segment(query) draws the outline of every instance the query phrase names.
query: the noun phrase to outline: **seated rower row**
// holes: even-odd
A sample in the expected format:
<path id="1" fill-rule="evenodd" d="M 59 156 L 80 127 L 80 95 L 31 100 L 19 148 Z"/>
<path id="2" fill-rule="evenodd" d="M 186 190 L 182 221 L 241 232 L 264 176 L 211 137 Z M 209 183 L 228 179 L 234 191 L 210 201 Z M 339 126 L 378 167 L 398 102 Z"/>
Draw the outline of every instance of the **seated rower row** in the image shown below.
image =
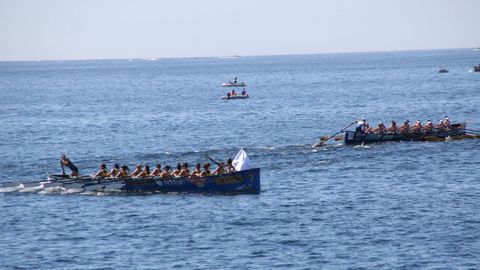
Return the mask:
<path id="1" fill-rule="evenodd" d="M 119 166 L 119 164 L 115 163 L 113 168 L 108 173 L 107 167 L 105 163 L 100 164 L 99 171 L 93 176 L 96 177 L 105 178 L 109 177 L 124 178 L 131 177 L 135 178 L 152 177 L 170 178 L 173 177 L 202 177 L 214 175 L 219 175 L 227 173 L 231 173 L 236 171 L 232 163 L 231 157 L 226 163 L 219 163 L 217 169 L 212 172 L 210 170 L 210 163 L 205 163 L 203 166 L 203 171 L 201 164 L 197 163 L 193 172 L 190 172 L 188 163 L 178 164 L 175 170 L 172 170 L 171 166 L 167 165 L 162 169 L 160 162 L 155 167 L 151 173 L 149 165 L 145 165 L 142 170 L 142 165 L 138 164 L 133 172 L 129 174 L 129 169 L 127 165 Z"/>
<path id="2" fill-rule="evenodd" d="M 433 125 L 432 120 L 428 119 L 425 125 L 422 126 L 421 121 L 417 120 L 414 125 L 410 126 L 409 120 L 405 120 L 402 126 L 398 127 L 394 120 L 391 121 L 391 126 L 387 128 L 382 122 L 379 122 L 376 128 L 372 128 L 365 119 L 358 121 L 358 125 L 356 129 L 357 132 L 366 133 L 380 133 L 378 134 L 387 133 L 394 133 L 398 132 L 403 133 L 413 132 L 411 133 L 426 132 L 430 132 L 434 129 L 448 130 L 448 129 L 452 128 L 450 121 L 446 115 L 445 118 L 440 121 L 437 125 Z"/>

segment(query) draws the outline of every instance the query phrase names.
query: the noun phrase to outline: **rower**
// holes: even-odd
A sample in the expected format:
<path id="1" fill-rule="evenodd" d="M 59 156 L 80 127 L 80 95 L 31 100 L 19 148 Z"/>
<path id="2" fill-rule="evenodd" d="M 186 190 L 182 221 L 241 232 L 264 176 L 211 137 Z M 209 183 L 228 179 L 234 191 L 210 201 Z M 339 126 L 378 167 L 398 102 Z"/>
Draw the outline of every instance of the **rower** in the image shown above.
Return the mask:
<path id="1" fill-rule="evenodd" d="M 386 128 L 384 124 L 382 123 L 384 122 L 379 122 L 377 126 L 377 128 L 373 129 L 373 132 L 376 133 L 383 134 L 386 130 Z"/>
<path id="2" fill-rule="evenodd" d="M 115 177 L 118 173 L 120 171 L 120 167 L 119 164 L 115 163 L 113 168 L 111 170 L 107 175 L 107 177 Z"/>
<path id="3" fill-rule="evenodd" d="M 225 173 L 225 165 L 222 161 L 221 163 L 217 163 L 218 167 L 217 168 L 212 174 L 213 175 L 220 175 Z"/>
<path id="4" fill-rule="evenodd" d="M 141 173 L 142 171 L 142 169 L 141 164 L 137 164 L 135 169 L 129 176 L 131 177 L 135 177 Z"/>
<path id="5" fill-rule="evenodd" d="M 173 176 L 176 177 L 180 177 L 180 174 L 182 170 L 182 167 L 180 163 L 177 163 L 177 167 L 176 168 L 172 173 Z"/>
<path id="6" fill-rule="evenodd" d="M 99 170 L 94 176 L 94 177 L 98 177 L 103 178 L 108 176 L 107 169 L 107 167 L 105 163 L 104 163 L 100 164 L 100 166 Z"/>
<path id="7" fill-rule="evenodd" d="M 426 123 L 423 127 L 423 131 L 427 132 L 431 132 L 433 129 L 433 124 L 431 120 L 429 118 Z"/>
<path id="8" fill-rule="evenodd" d="M 190 176 L 190 172 L 188 168 L 188 163 L 185 162 L 182 166 L 181 168 L 180 175 L 182 177 L 188 177 Z"/>
<path id="9" fill-rule="evenodd" d="M 231 158 L 229 158 L 226 163 L 227 172 L 230 173 L 232 173 L 236 171 L 235 167 L 233 166 L 233 162 Z"/>
<path id="10" fill-rule="evenodd" d="M 234 77 L 234 84 L 237 84 L 237 77 Z"/>
<path id="11" fill-rule="evenodd" d="M 116 177 L 121 178 L 125 178 L 129 176 L 128 171 L 128 167 L 126 165 L 122 165 L 121 169 L 120 170 L 116 176 Z"/>
<path id="12" fill-rule="evenodd" d="M 391 126 L 385 130 L 388 132 L 393 132 L 393 133 L 397 132 L 398 128 L 396 123 L 393 119 L 391 122 Z"/>
<path id="13" fill-rule="evenodd" d="M 155 169 L 151 172 L 150 176 L 160 176 L 161 172 L 161 164 L 159 163 L 157 163 Z"/>
<path id="14" fill-rule="evenodd" d="M 411 131 L 414 132 L 420 132 L 422 130 L 422 126 L 420 120 L 417 119 L 415 123 L 411 128 Z"/>
<path id="15" fill-rule="evenodd" d="M 231 94 L 230 92 L 227 92 L 227 98 L 230 98 Z"/>
<path id="16" fill-rule="evenodd" d="M 149 165 L 145 165 L 142 171 L 138 174 L 135 176 L 139 178 L 151 176 L 150 175 Z"/>
<path id="17" fill-rule="evenodd" d="M 194 177 L 200 177 L 202 172 L 201 170 L 201 166 L 200 163 L 197 163 L 195 167 L 195 169 L 192 173 L 191 176 Z"/>
<path id="18" fill-rule="evenodd" d="M 236 96 L 237 95 L 234 89 L 233 89 L 231 93 L 231 96 Z"/>
<path id="19" fill-rule="evenodd" d="M 246 96 L 247 94 L 246 90 L 245 89 L 244 87 L 241 93 L 242 96 Z"/>
<path id="20" fill-rule="evenodd" d="M 203 166 L 203 173 L 202 171 L 201 176 L 210 176 L 212 175 L 210 169 L 210 163 L 205 163 Z"/>
<path id="21" fill-rule="evenodd" d="M 445 128 L 450 128 L 450 126 L 451 124 L 449 119 L 448 116 L 445 116 L 443 120 L 442 121 L 442 126 Z"/>
<path id="22" fill-rule="evenodd" d="M 403 124 L 399 129 L 400 132 L 402 133 L 409 132 L 410 127 L 409 124 L 409 120 L 405 120 L 405 122 Z"/>
<path id="23" fill-rule="evenodd" d="M 170 178 L 172 176 L 171 167 L 172 166 L 166 165 L 164 168 L 163 172 L 160 175 L 160 177 L 165 178 Z"/>
<path id="24" fill-rule="evenodd" d="M 77 176 L 79 175 L 78 168 L 72 163 L 70 159 L 67 158 L 65 154 L 62 154 L 61 157 L 60 162 L 62 169 L 63 174 L 65 174 L 64 171 L 64 166 L 68 167 L 71 171 L 71 176 Z"/>

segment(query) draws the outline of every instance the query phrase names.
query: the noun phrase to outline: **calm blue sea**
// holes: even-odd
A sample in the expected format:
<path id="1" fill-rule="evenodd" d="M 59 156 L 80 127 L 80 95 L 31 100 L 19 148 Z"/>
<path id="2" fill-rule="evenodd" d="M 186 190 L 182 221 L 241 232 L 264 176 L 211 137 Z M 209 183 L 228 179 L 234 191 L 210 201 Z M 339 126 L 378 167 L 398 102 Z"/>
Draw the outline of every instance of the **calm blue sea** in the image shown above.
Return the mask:
<path id="1" fill-rule="evenodd" d="M 128 163 L 131 167 L 138 163 L 166 164 L 206 162 L 205 154 L 220 159 L 232 158 L 243 146 L 255 165 L 261 168 L 262 194 L 237 196 L 173 194 L 138 196 L 98 196 L 82 194 L 57 194 L 26 192 L 0 192 L 0 269 L 268 269 L 272 268 L 325 269 L 480 269 L 480 140 L 388 143 L 354 147 L 333 141 L 326 147 L 318 149 L 310 147 L 320 136 L 331 135 L 354 120 L 363 117 L 372 123 L 433 118 L 434 122 L 448 115 L 453 122 L 467 121 L 471 129 L 480 130 L 480 73 L 470 72 L 480 61 L 480 53 L 468 49 L 456 50 L 249 57 L 234 59 L 207 58 L 187 59 L 26 62 L 0 62 L 0 182 L 37 180 L 60 171 L 58 159 L 65 152 L 85 175 L 95 172 L 99 163 Z M 248 84 L 249 100 L 220 100 L 227 90 L 221 83 L 235 76 Z M 437 74 L 439 65 L 449 68 L 450 74 Z"/>

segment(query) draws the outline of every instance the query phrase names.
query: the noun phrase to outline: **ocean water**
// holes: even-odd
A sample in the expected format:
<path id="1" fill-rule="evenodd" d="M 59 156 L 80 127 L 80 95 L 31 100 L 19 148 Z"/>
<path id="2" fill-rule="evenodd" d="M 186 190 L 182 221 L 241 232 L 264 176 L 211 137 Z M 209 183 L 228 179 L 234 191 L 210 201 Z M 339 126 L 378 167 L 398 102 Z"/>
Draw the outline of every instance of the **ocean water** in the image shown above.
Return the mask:
<path id="1" fill-rule="evenodd" d="M 480 130 L 480 73 L 470 72 L 480 61 L 480 53 L 468 49 L 456 50 L 249 57 L 234 59 L 206 58 L 190 59 L 24 62 L 0 62 L 0 182 L 39 180 L 60 171 L 58 159 L 65 152 L 84 174 L 94 173 L 100 162 L 136 164 L 168 164 L 206 162 L 205 154 L 220 159 L 231 157 L 243 146 L 256 166 L 261 168 L 262 193 L 258 195 L 210 195 L 170 194 L 123 196 L 29 192 L 0 192 L 0 269 L 226 269 L 264 269 L 279 268 L 314 269 L 480 269 L 480 140 L 387 143 L 364 146 L 347 146 L 332 140 L 325 148 L 311 148 L 320 136 L 331 135 L 356 119 L 364 117 L 372 123 L 433 118 L 434 122 L 448 115 L 453 122 L 467 121 L 470 129 Z M 248 84 L 249 100 L 220 100 L 227 90 L 219 85 L 235 76 Z M 437 74 L 439 65 L 449 68 L 450 74 Z"/>

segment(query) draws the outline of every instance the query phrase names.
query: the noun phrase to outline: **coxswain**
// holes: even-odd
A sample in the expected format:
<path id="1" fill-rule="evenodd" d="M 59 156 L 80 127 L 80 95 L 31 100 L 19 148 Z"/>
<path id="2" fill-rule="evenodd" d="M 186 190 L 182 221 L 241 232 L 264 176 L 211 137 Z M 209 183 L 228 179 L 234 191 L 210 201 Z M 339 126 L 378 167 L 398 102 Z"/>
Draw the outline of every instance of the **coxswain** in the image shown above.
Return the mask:
<path id="1" fill-rule="evenodd" d="M 122 166 L 120 170 L 117 174 L 116 177 L 121 178 L 125 178 L 129 176 L 128 171 L 128 167 L 126 165 L 122 165 Z"/>
<path id="2" fill-rule="evenodd" d="M 113 168 L 111 170 L 107 175 L 109 177 L 115 177 L 118 173 L 120 171 L 120 167 L 119 164 L 115 163 Z"/>
<path id="3" fill-rule="evenodd" d="M 365 128 L 364 127 L 364 126 L 366 122 L 365 118 L 361 118 L 363 119 L 357 121 L 356 133 L 357 132 L 364 133 Z"/>
<path id="4" fill-rule="evenodd" d="M 208 176 L 212 175 L 210 169 L 210 163 L 205 163 L 203 166 L 203 173 L 202 171 L 201 176 Z"/>
<path id="5" fill-rule="evenodd" d="M 135 177 L 141 173 L 142 172 L 142 168 L 141 164 L 137 164 L 134 171 L 128 176 L 133 177 Z"/>
<path id="6" fill-rule="evenodd" d="M 398 131 L 398 128 L 396 122 L 393 120 L 392 119 L 390 127 L 386 129 L 387 132 L 391 132 L 394 133 Z"/>
<path id="7" fill-rule="evenodd" d="M 161 172 L 162 174 L 161 168 L 161 164 L 159 163 L 157 163 L 155 169 L 151 172 L 150 176 L 160 176 Z"/>
<path id="8" fill-rule="evenodd" d="M 409 132 L 410 129 L 409 120 L 405 120 L 405 121 L 401 127 L 400 126 L 399 130 L 401 133 Z"/>
<path id="9" fill-rule="evenodd" d="M 433 129 L 433 124 L 431 120 L 429 118 L 426 123 L 423 127 L 423 131 L 427 132 L 431 132 Z"/>
<path id="10" fill-rule="evenodd" d="M 421 121 L 417 119 L 414 125 L 411 127 L 411 131 L 414 132 L 421 132 L 422 128 Z"/>
<path id="11" fill-rule="evenodd" d="M 234 166 L 233 167 L 233 162 L 231 158 L 229 158 L 226 163 L 226 168 L 228 173 L 232 173 L 237 171 L 236 170 Z"/>
<path id="12" fill-rule="evenodd" d="M 94 176 L 94 177 L 98 177 L 103 178 L 108 176 L 109 175 L 107 171 L 107 167 L 105 163 L 104 163 L 100 164 L 100 166 L 99 170 Z"/>
<path id="13" fill-rule="evenodd" d="M 78 168 L 72 163 L 70 159 L 67 158 L 65 154 L 62 154 L 61 157 L 60 162 L 62 169 L 63 175 L 65 175 L 64 168 L 65 166 L 69 168 L 71 171 L 71 176 L 77 176 L 79 175 Z"/>
<path id="14" fill-rule="evenodd" d="M 145 165 L 143 169 L 140 173 L 136 175 L 137 178 L 141 178 L 150 176 L 150 172 L 149 165 Z"/>

